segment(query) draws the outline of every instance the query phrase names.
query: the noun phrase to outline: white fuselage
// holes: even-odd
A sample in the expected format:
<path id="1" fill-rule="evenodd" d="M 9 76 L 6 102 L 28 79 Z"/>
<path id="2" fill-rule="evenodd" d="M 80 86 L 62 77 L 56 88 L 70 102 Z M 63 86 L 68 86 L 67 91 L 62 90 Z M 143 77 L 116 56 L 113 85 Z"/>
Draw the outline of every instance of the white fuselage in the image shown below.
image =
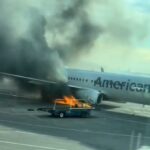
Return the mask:
<path id="1" fill-rule="evenodd" d="M 107 73 L 103 72 L 99 72 L 83 70 L 71 69 L 67 69 L 68 79 L 68 84 L 78 86 L 80 87 L 94 89 L 103 93 L 110 99 L 113 100 L 123 100 L 138 103 L 146 104 L 150 104 L 150 76 L 144 76 L 121 74 Z"/>

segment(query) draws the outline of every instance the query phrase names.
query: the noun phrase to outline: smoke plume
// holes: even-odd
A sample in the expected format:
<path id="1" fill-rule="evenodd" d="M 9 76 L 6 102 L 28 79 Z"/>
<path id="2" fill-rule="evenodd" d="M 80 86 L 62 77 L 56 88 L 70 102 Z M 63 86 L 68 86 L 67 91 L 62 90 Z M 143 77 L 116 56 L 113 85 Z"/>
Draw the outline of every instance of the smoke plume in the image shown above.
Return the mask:
<path id="1" fill-rule="evenodd" d="M 68 62 L 78 55 L 83 51 L 89 47 L 91 47 L 94 41 L 97 37 L 100 31 L 100 28 L 92 23 L 89 19 L 88 15 L 85 10 L 86 2 L 87 1 L 83 0 L 68 1 L 57 2 L 53 0 L 49 2 L 42 0 L 37 1 L 35 0 L 29 0 L 25 1 L 21 0 L 1 0 L 0 3 L 0 69 L 1 72 L 5 72 L 27 76 L 45 79 L 52 79 L 60 81 L 65 81 L 64 62 Z"/>
<path id="2" fill-rule="evenodd" d="M 141 64 L 145 62 L 145 54 L 147 57 L 145 66 L 149 65 L 148 61 L 150 54 L 145 45 L 145 50 L 141 49 L 143 41 L 148 41 L 149 29 L 150 23 L 148 14 L 138 10 L 138 8 L 129 4 L 124 0 L 117 1 L 111 0 L 73 0 L 75 1 L 67 0 L 58 1 L 54 0 L 49 1 L 41 0 L 0 0 L 0 71 L 12 73 L 27 76 L 45 79 L 53 79 L 59 81 L 66 81 L 66 76 L 64 67 L 64 63 L 66 65 L 81 67 L 82 61 L 88 66 L 91 64 L 97 64 L 102 65 L 110 70 L 121 68 L 128 69 L 129 65 L 132 64 L 131 68 L 135 68 L 138 62 L 138 69 L 145 68 Z M 128 61 L 123 61 L 124 57 Z M 109 60 L 111 59 L 111 66 Z"/>

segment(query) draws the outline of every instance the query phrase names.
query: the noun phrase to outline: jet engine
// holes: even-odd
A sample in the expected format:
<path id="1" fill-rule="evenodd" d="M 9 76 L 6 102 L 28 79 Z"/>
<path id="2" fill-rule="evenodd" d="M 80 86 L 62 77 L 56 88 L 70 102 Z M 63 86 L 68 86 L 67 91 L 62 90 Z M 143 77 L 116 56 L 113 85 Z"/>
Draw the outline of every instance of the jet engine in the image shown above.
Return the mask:
<path id="1" fill-rule="evenodd" d="M 100 103 L 103 98 L 103 94 L 100 92 L 96 90 L 90 89 L 79 89 L 74 92 L 76 93 L 74 93 L 77 98 L 82 100 L 87 101 L 93 104 L 100 104 Z"/>

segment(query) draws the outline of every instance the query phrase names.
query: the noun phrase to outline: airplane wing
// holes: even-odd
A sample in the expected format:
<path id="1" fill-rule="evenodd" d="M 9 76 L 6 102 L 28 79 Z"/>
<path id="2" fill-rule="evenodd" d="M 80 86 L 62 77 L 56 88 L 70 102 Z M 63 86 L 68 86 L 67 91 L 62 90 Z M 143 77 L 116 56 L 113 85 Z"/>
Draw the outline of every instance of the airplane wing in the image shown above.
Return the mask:
<path id="1" fill-rule="evenodd" d="M 34 84 L 41 85 L 45 85 L 56 84 L 56 82 L 55 81 L 51 81 L 39 79 L 35 78 L 22 76 L 20 75 L 10 74 L 8 73 L 0 72 L 0 76 L 5 77 L 7 77 L 16 79 L 20 79 L 24 80 L 29 83 Z"/>
<path id="2" fill-rule="evenodd" d="M 67 83 L 68 82 L 64 83 L 53 81 L 45 80 L 29 77 L 27 77 L 19 75 L 12 74 L 8 73 L 0 72 L 0 76 L 3 77 L 13 78 L 14 79 L 19 80 L 19 79 L 24 81 L 30 84 L 40 85 L 41 86 L 52 85 L 56 85 L 60 84 L 65 85 L 64 88 L 64 90 L 66 85 L 68 87 L 76 90 L 76 94 L 80 96 L 82 95 L 83 99 L 86 99 L 88 101 L 92 101 L 90 102 L 94 101 L 92 102 L 97 103 L 98 98 L 101 92 L 98 91 L 94 89 L 83 87 L 72 85 L 71 85 Z"/>
<path id="3" fill-rule="evenodd" d="M 0 72 L 0 76 L 5 77 L 9 77 L 10 78 L 24 80 L 29 83 L 39 85 L 45 85 L 58 84 L 58 82 L 54 81 L 39 79 L 37 78 L 27 77 L 19 75 L 12 74 L 8 73 Z M 87 88 L 79 86 L 68 84 L 66 82 L 67 86 L 68 86 L 75 89 L 85 89 L 85 90 L 90 88 Z"/>

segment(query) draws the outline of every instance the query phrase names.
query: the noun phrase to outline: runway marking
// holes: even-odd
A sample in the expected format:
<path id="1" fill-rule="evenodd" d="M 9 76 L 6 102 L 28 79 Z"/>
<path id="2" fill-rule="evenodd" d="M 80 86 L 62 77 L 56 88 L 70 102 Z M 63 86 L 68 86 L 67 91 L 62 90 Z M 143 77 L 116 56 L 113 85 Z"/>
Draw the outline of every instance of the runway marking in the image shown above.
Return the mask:
<path id="1" fill-rule="evenodd" d="M 98 131 L 87 130 L 89 129 L 81 130 L 80 130 L 72 128 L 68 128 L 56 127 L 52 126 L 40 125 L 37 124 L 35 125 L 27 123 L 22 123 L 14 121 L 4 120 L 0 120 L 0 122 L 6 122 L 10 123 L 23 125 L 35 127 L 38 127 L 50 129 L 54 129 L 61 130 L 70 131 L 82 133 L 98 134 L 108 135 L 115 136 L 129 137 L 132 135 L 130 134 L 117 133 L 116 131 L 116 133 L 110 132 L 106 132 L 100 131 L 96 132 Z M 150 139 L 150 136 L 142 136 L 142 138 L 145 138 Z M 134 135 L 135 138 L 139 136 Z"/>
<path id="2" fill-rule="evenodd" d="M 11 130 L 7 129 L 9 130 L 0 130 L 0 133 L 6 133 L 15 132 L 25 134 L 29 134 L 34 135 L 35 133 L 28 132 L 16 130 L 10 129 Z"/>
<path id="3" fill-rule="evenodd" d="M 39 148 L 49 150 L 68 150 L 66 149 L 56 148 L 52 147 L 48 147 L 35 145 L 27 144 L 23 143 L 19 143 L 10 141 L 0 140 L 0 143 L 8 144 L 15 145 L 23 146 L 28 147 Z"/>
<path id="4" fill-rule="evenodd" d="M 35 135 L 35 134 L 30 132 L 20 131 L 16 130 L 15 132 L 25 134 Z"/>

